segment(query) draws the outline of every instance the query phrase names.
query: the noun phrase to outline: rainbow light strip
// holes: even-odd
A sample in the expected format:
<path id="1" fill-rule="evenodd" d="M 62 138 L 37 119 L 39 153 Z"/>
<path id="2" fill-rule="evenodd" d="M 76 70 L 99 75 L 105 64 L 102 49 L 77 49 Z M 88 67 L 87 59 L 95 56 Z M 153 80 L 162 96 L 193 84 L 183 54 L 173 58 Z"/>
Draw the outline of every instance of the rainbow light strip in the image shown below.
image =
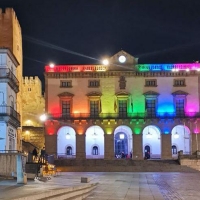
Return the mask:
<path id="1" fill-rule="evenodd" d="M 176 71 L 183 70 L 187 71 L 194 70 L 200 71 L 200 63 L 183 63 L 179 64 L 141 64 L 135 65 L 135 66 L 136 71 L 142 71 L 140 72 L 151 71 Z M 109 70 L 109 66 L 101 65 L 58 65 L 54 66 L 45 66 L 45 72 L 87 72 L 96 72 L 100 71 L 100 72 Z M 134 71 L 134 67 L 133 65 L 133 69 Z"/>
<path id="2" fill-rule="evenodd" d="M 185 70 L 187 71 L 191 70 L 195 70 L 200 71 L 200 63 L 182 63 L 178 64 L 140 64 L 136 65 L 137 70 L 140 71 L 174 71 Z"/>

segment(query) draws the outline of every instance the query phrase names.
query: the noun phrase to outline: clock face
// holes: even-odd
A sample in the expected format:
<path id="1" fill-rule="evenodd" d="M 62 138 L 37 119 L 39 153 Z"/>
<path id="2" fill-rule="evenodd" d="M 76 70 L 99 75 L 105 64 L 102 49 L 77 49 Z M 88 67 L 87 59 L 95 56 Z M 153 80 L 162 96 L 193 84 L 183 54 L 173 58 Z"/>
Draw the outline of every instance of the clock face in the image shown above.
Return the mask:
<path id="1" fill-rule="evenodd" d="M 119 57 L 119 62 L 122 63 L 124 63 L 126 61 L 126 57 L 122 55 Z"/>

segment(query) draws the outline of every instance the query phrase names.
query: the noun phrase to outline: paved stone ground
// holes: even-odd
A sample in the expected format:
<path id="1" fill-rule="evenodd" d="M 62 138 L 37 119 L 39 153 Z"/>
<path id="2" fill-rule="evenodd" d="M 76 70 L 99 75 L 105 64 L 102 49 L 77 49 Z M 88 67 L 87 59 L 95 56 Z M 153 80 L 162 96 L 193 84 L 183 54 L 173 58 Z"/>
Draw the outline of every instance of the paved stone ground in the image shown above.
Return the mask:
<path id="1" fill-rule="evenodd" d="M 151 172 L 147 173 L 119 172 L 63 172 L 60 176 L 54 177 L 50 180 L 45 182 L 41 181 L 28 181 L 28 185 L 17 185 L 15 180 L 6 180 L 0 179 L 0 200 L 9 200 L 21 197 L 24 197 L 28 195 L 32 195 L 53 190 L 60 188 L 69 187 L 79 185 L 83 185 L 80 182 L 81 177 L 90 177 L 91 179 L 90 183 L 99 183 L 97 187 L 85 200 L 200 200 L 200 173 L 175 173 L 167 172 L 157 173 Z"/>

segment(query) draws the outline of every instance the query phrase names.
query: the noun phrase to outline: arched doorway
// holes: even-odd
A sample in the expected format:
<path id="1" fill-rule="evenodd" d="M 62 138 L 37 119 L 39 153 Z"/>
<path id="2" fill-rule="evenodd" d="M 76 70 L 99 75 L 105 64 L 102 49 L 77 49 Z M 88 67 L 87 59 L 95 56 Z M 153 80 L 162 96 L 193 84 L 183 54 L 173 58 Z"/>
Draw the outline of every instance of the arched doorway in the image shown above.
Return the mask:
<path id="1" fill-rule="evenodd" d="M 95 145 L 92 149 L 92 155 L 98 155 L 98 147 L 96 146 Z"/>
<path id="2" fill-rule="evenodd" d="M 66 155 L 72 155 L 72 147 L 71 146 L 67 146 L 66 151 Z"/>
<path id="3" fill-rule="evenodd" d="M 76 137 L 75 130 L 72 128 L 68 126 L 64 126 L 60 128 L 57 133 L 57 154 L 58 158 L 75 158 L 76 152 Z"/>
<path id="4" fill-rule="evenodd" d="M 156 159 L 160 159 L 161 157 L 161 135 L 160 131 L 157 127 L 153 125 L 148 125 L 150 126 L 145 127 L 143 131 L 143 153 L 144 159 L 147 155 L 148 158 Z M 149 156 L 148 154 L 149 151 Z M 147 149 L 147 153 L 146 151 Z"/>
<path id="5" fill-rule="evenodd" d="M 175 155 L 177 155 L 178 151 L 177 153 L 177 147 L 174 145 L 172 145 L 172 156 Z"/>
<path id="6" fill-rule="evenodd" d="M 175 126 L 172 130 L 171 135 L 171 139 L 173 146 L 176 146 L 177 152 L 176 154 L 172 154 L 173 158 L 175 155 L 177 158 L 178 154 L 178 151 L 182 150 L 183 152 L 183 154 L 190 154 L 190 131 L 188 127 L 183 125 L 179 125 Z"/>
<path id="7" fill-rule="evenodd" d="M 114 134 L 114 149 L 115 157 L 118 158 L 124 158 L 129 157 L 130 153 L 132 156 L 132 132 L 130 128 L 131 127 L 125 126 L 120 126 L 116 128 Z"/>
<path id="8" fill-rule="evenodd" d="M 88 128 L 86 132 L 85 144 L 86 152 L 86 158 L 89 159 L 100 159 L 104 158 L 104 133 L 103 129 L 99 126 L 97 126 L 96 125 Z"/>
<path id="9" fill-rule="evenodd" d="M 149 145 L 146 145 L 144 150 L 145 154 L 145 158 L 148 159 L 150 159 L 151 152 L 150 147 Z"/>

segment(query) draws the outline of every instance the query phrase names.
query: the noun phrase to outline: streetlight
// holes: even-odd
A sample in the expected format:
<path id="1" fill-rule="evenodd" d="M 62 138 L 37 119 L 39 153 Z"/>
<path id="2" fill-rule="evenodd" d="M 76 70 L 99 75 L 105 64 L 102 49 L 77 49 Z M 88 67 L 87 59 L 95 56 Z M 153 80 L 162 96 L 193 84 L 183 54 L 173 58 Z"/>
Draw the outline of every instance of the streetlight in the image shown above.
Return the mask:
<path id="1" fill-rule="evenodd" d="M 109 63 L 108 59 L 105 59 L 102 61 L 103 65 L 108 65 Z"/>
<path id="2" fill-rule="evenodd" d="M 50 68 L 54 68 L 55 64 L 53 63 L 51 63 L 49 64 Z"/>
<path id="3" fill-rule="evenodd" d="M 44 120 L 45 122 L 47 118 L 46 114 L 43 114 L 40 116 L 40 120 L 44 122 Z"/>

